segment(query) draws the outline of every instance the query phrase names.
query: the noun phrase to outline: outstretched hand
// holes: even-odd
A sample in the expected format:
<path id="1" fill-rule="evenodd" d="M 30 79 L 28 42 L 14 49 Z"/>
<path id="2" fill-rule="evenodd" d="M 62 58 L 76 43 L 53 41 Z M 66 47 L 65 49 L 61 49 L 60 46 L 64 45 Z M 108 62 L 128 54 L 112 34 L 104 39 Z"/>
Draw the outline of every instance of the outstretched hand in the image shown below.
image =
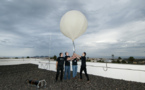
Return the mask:
<path id="1" fill-rule="evenodd" d="M 75 53 L 72 55 L 76 58 L 80 59 L 80 56 Z"/>
<path id="2" fill-rule="evenodd" d="M 71 61 L 75 59 L 75 57 L 73 56 L 69 58 L 66 60 L 70 60 Z"/>
<path id="3" fill-rule="evenodd" d="M 75 59 L 77 57 L 74 55 L 73 54 L 72 59 Z"/>

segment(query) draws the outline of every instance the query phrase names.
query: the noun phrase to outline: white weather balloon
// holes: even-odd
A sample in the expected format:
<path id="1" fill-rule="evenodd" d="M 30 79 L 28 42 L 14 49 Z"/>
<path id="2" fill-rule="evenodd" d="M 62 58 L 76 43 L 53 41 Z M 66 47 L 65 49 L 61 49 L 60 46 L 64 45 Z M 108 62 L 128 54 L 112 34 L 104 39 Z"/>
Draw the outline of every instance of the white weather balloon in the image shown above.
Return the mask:
<path id="1" fill-rule="evenodd" d="M 88 25 L 86 17 L 79 11 L 75 10 L 73 10 L 66 12 L 62 17 L 60 23 L 60 29 L 63 34 L 67 37 L 71 39 L 73 42 L 74 45 L 74 40 L 83 34 L 86 30 Z"/>
<path id="2" fill-rule="evenodd" d="M 73 11 L 69 11 L 62 16 L 60 23 L 60 29 L 63 34 L 68 37 L 73 41 L 80 36 L 86 31 L 88 23 L 87 24 L 87 19 L 86 18 L 81 12 L 76 10 L 71 10 Z"/>

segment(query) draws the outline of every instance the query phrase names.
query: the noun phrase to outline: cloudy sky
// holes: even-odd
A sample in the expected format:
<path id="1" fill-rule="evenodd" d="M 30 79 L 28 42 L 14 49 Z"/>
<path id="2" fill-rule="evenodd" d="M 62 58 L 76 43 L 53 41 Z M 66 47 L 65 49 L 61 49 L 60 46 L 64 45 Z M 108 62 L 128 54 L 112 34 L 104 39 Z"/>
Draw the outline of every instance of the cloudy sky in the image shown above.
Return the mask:
<path id="1" fill-rule="evenodd" d="M 97 57 L 110 56 L 110 58 L 113 53 L 116 56 L 145 56 L 145 0 L 0 0 L 0 56 L 21 56 L 52 55 L 50 56 L 57 55 L 58 57 L 59 52 L 63 52 L 68 51 L 71 55 L 73 51 L 72 48 L 73 48 L 72 41 L 68 38 L 63 35 L 60 31 L 60 22 L 61 18 L 67 11 L 74 10 L 78 10 L 82 12 L 86 17 L 88 21 L 88 27 L 86 32 L 81 36 L 75 40 L 76 52 L 81 55 L 82 52 L 87 52 L 87 56 L 92 57 Z"/>

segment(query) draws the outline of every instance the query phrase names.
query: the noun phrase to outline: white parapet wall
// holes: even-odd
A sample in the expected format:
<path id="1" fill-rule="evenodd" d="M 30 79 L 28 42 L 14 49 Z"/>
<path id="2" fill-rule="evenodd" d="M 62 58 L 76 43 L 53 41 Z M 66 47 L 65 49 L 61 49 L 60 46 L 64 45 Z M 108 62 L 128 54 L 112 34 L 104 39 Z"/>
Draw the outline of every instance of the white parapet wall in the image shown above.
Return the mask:
<path id="1" fill-rule="evenodd" d="M 0 66 L 9 65 L 13 65 L 26 64 L 34 64 L 39 65 L 39 61 L 45 61 L 47 60 L 37 59 L 0 59 Z"/>
<path id="2" fill-rule="evenodd" d="M 133 81 L 138 82 L 145 83 L 145 65 L 135 65 L 125 64 L 121 64 L 105 63 L 97 63 L 87 62 L 87 73 L 90 74 L 100 76 L 116 79 L 121 79 L 129 81 Z M 57 72 L 56 71 L 56 63 L 55 61 L 47 62 L 49 61 L 45 62 L 44 61 L 39 63 L 39 68 L 53 71 Z M 80 64 L 82 63 L 78 62 L 78 70 L 76 71 L 80 72 Z M 71 69 L 72 71 L 72 66 Z"/>
<path id="3" fill-rule="evenodd" d="M 97 63 L 87 62 L 87 70 L 88 74 L 90 74 L 100 76 L 116 79 L 121 79 L 129 81 L 133 81 L 138 82 L 145 83 L 145 65 L 138 65 L 122 64 L 105 63 Z M 38 68 L 43 69 L 54 71 L 56 72 L 56 61 L 51 61 L 49 62 L 48 60 L 36 59 L 23 59 L 25 60 L 21 59 L 7 59 L 3 60 L 0 60 L 0 66 L 6 65 L 10 65 L 27 64 L 34 64 L 38 65 Z M 78 62 L 78 70 L 76 71 L 80 72 L 80 64 L 82 63 Z M 71 69 L 72 71 L 72 67 L 71 65 Z"/>

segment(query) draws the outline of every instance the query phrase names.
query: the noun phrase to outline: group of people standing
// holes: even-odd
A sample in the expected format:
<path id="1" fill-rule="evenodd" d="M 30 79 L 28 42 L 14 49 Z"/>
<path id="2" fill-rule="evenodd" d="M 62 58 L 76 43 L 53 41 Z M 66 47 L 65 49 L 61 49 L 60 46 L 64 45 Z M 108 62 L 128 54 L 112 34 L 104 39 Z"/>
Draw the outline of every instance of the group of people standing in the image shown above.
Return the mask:
<path id="1" fill-rule="evenodd" d="M 67 78 L 70 79 L 70 70 L 71 66 L 70 68 L 70 63 L 72 60 L 72 64 L 73 76 L 74 80 L 75 79 L 77 75 L 77 63 L 80 59 L 81 61 L 80 76 L 80 80 L 82 80 L 82 71 L 84 71 L 88 82 L 89 82 L 89 78 L 87 73 L 86 64 L 86 52 L 83 52 L 82 56 L 80 56 L 75 53 L 71 56 L 73 57 L 70 57 L 68 52 L 65 52 L 65 57 L 63 57 L 63 53 L 60 53 L 58 58 L 57 59 L 56 64 L 56 68 L 57 72 L 56 75 L 56 82 L 57 82 L 59 74 L 60 70 L 61 71 L 60 80 L 61 82 L 63 79 L 63 74 L 64 64 L 65 62 L 65 67 L 64 80 L 66 80 Z"/>

